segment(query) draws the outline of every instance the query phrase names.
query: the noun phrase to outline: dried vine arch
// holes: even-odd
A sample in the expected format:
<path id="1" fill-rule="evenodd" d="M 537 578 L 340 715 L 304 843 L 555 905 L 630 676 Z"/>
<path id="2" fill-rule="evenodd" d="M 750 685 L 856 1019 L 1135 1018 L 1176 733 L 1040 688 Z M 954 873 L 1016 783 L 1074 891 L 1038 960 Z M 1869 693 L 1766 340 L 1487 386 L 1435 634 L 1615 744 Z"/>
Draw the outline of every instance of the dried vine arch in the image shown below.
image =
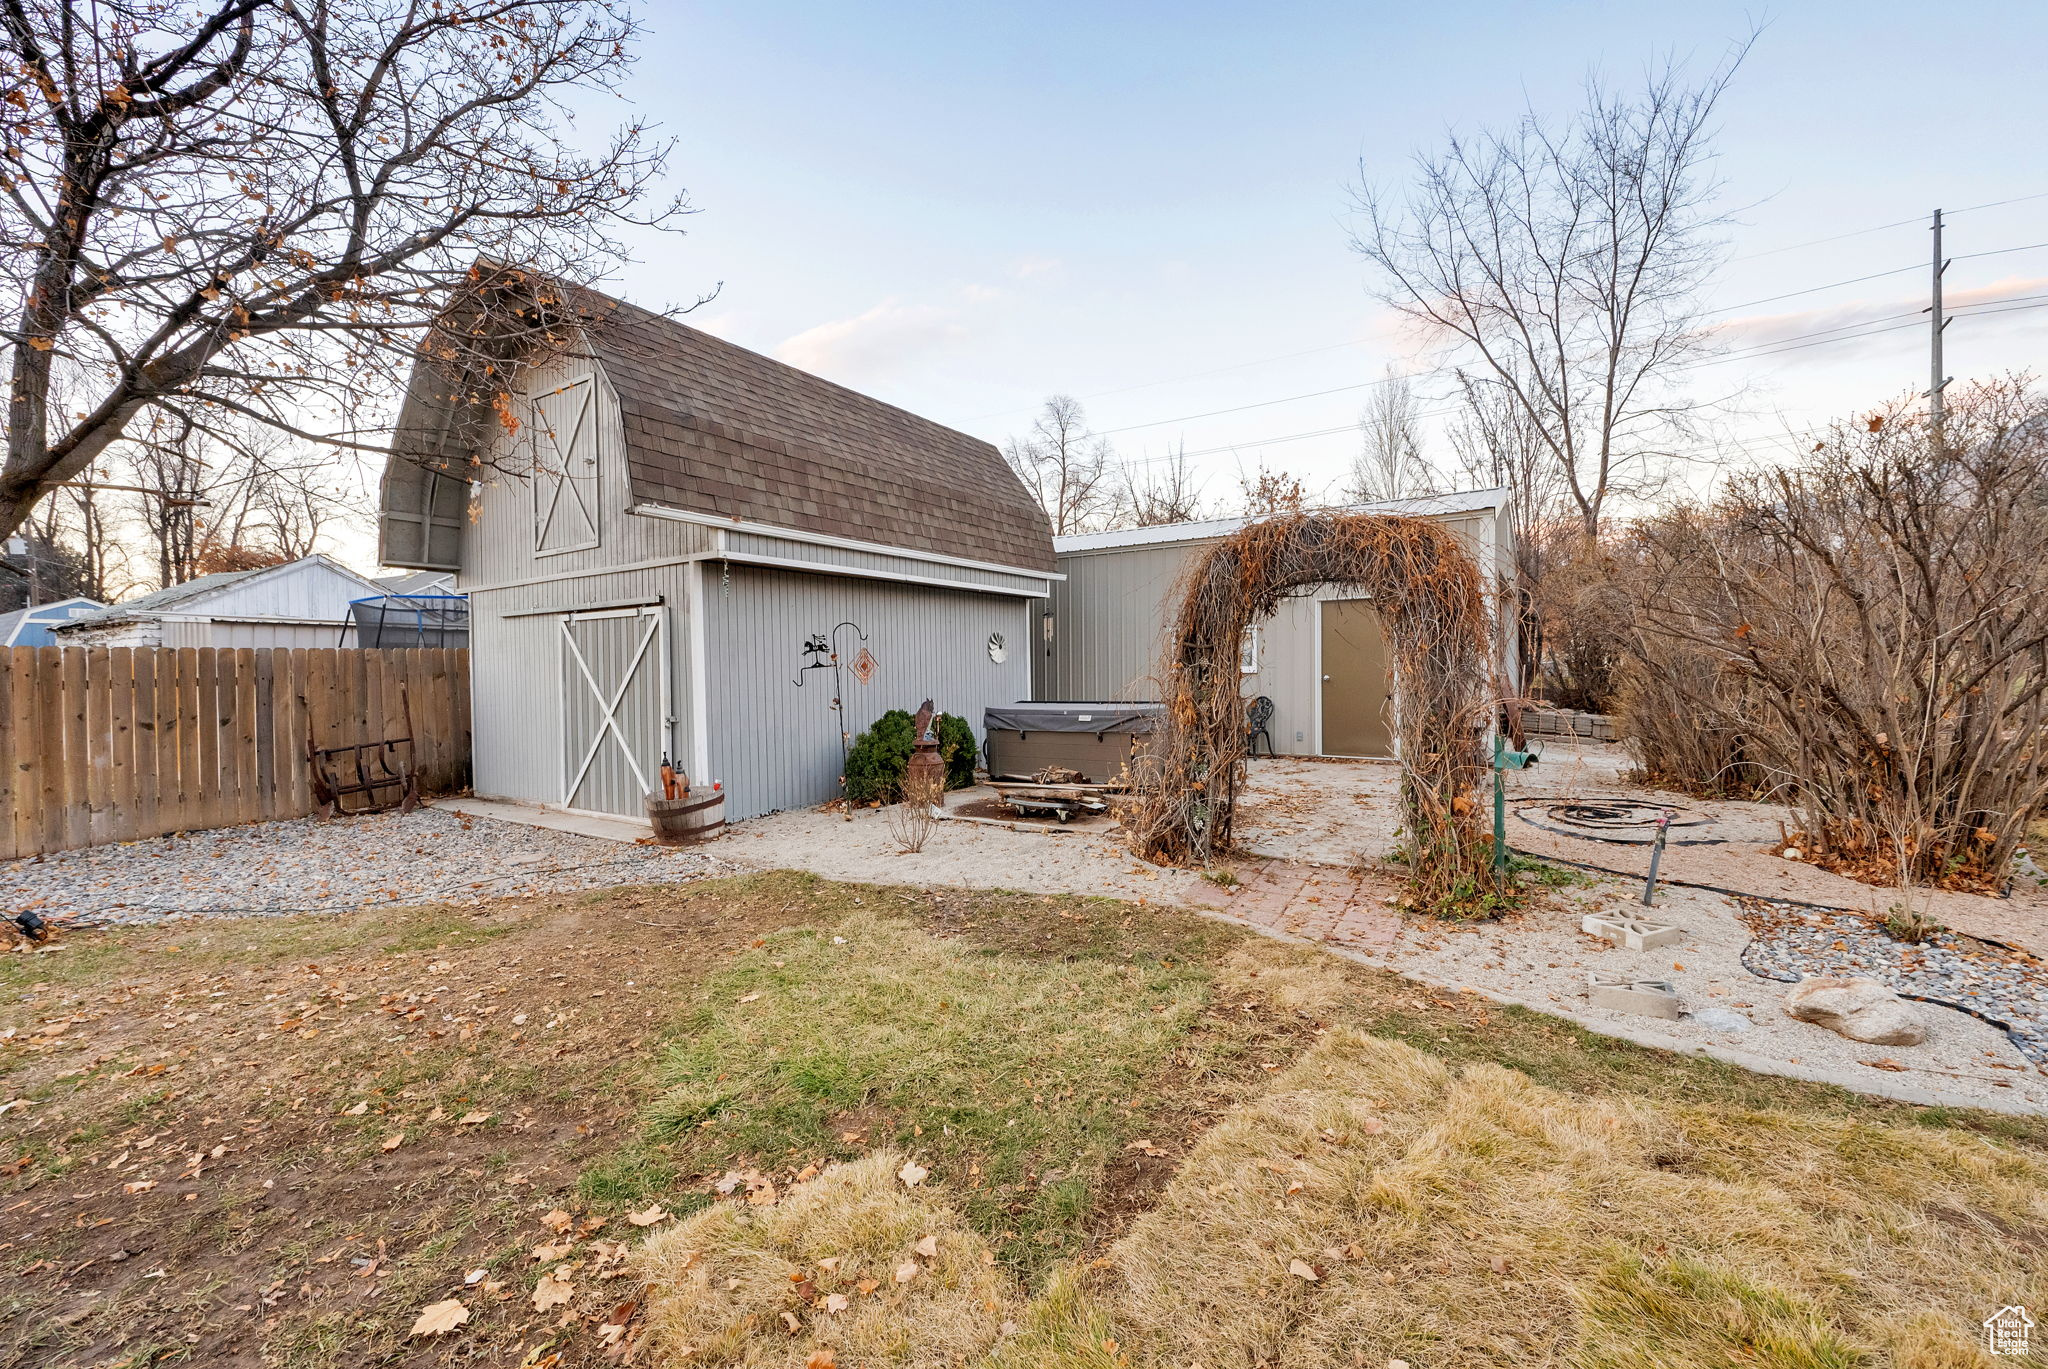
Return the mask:
<path id="1" fill-rule="evenodd" d="M 1493 887 L 1490 839 L 1483 830 L 1476 791 L 1485 770 L 1480 738 L 1494 702 L 1488 617 L 1478 570 L 1453 532 L 1437 522 L 1410 516 L 1298 513 L 1256 521 L 1210 549 L 1188 571 L 1161 678 L 1164 714 L 1143 792 L 1127 823 L 1134 849 L 1148 861 L 1200 865 L 1231 849 L 1234 809 L 1246 757 L 1245 703 L 1240 695 L 1239 644 L 1246 628 L 1272 612 L 1289 592 L 1320 585 L 1355 586 L 1375 601 L 1389 642 L 1397 704 L 1394 730 L 1402 763 L 1401 799 L 1412 883 L 1419 899 L 1432 905 L 1463 903 Z"/>

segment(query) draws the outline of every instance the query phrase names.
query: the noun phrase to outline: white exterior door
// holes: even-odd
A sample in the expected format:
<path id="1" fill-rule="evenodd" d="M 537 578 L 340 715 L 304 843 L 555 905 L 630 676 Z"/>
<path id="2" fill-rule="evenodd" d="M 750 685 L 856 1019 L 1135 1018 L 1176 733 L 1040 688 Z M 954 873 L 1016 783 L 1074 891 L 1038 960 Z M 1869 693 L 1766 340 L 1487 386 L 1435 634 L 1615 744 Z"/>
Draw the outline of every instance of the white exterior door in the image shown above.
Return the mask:
<path id="1" fill-rule="evenodd" d="M 560 669 L 564 747 L 562 805 L 574 809 L 638 816 L 644 795 L 659 792 L 659 765 L 664 754 L 673 756 L 673 715 L 665 609 L 659 605 L 564 615 L 559 621 Z"/>

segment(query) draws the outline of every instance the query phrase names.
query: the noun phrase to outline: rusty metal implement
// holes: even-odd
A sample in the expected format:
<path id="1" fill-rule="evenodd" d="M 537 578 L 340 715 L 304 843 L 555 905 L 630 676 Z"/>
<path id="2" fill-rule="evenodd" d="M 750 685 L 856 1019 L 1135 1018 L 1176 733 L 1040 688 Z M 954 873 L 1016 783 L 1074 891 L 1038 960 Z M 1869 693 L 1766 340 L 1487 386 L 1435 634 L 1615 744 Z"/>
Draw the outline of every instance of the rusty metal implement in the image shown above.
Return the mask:
<path id="1" fill-rule="evenodd" d="M 400 698 L 404 735 L 342 746 L 321 748 L 310 729 L 305 743 L 316 815 L 323 819 L 384 811 L 395 808 L 402 813 L 418 808 L 420 799 L 408 694 L 401 688 Z M 362 801 L 351 807 L 346 801 L 356 797 Z"/>

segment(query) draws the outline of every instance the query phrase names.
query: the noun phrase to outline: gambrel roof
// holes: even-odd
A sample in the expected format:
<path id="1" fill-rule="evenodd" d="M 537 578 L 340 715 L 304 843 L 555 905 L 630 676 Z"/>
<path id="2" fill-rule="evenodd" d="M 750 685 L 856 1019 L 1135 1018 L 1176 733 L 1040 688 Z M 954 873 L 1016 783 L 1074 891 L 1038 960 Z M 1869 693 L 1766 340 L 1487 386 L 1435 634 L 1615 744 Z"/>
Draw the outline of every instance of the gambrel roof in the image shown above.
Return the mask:
<path id="1" fill-rule="evenodd" d="M 631 492 L 636 502 L 1028 570 L 1047 571 L 1054 565 L 1048 520 L 992 445 L 631 304 L 596 295 L 588 341 L 620 398 Z"/>

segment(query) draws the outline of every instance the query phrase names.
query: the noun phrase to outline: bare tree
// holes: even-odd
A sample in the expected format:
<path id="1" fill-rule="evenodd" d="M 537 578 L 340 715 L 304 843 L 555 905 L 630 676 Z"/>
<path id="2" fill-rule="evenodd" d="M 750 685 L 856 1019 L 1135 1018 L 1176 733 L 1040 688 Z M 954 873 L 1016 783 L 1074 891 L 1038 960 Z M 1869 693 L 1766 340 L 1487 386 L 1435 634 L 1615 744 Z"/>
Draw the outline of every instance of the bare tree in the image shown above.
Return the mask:
<path id="1" fill-rule="evenodd" d="M 1152 527 L 1200 521 L 1205 515 L 1203 484 L 1187 457 L 1184 442 L 1164 457 L 1125 462 L 1117 470 L 1115 522 L 1123 527 Z"/>
<path id="2" fill-rule="evenodd" d="M 332 457 L 255 421 L 230 415 L 228 422 L 191 423 L 184 415 L 166 411 L 153 413 L 137 435 L 117 449 L 128 464 L 123 469 L 133 495 L 132 521 L 154 548 L 158 585 L 174 585 L 211 570 L 244 569 L 298 559 L 317 551 L 323 533 L 350 515 L 345 488 L 338 482 Z"/>
<path id="3" fill-rule="evenodd" d="M 667 147 L 629 125 L 589 152 L 568 141 L 570 107 L 613 87 L 628 64 L 637 23 L 615 0 L 441 0 L 432 6 L 365 0 L 283 3 L 278 0 L 98 0 L 88 11 L 70 0 L 9 0 L 0 9 L 0 342 L 8 383 L 5 461 L 0 466 L 0 535 L 20 525 L 34 504 L 108 452 L 146 411 L 242 413 L 308 438 L 382 452 L 374 426 L 388 421 L 398 380 L 423 353 L 505 385 L 505 369 L 456 364 L 485 337 L 497 349 L 511 326 L 542 344 L 567 334 L 536 302 L 535 279 L 575 287 L 619 259 L 619 225 L 666 222 L 685 207 L 675 200 L 634 220 L 634 204 L 662 169 Z M 436 327 L 454 305 L 462 326 Z"/>
<path id="4" fill-rule="evenodd" d="M 1239 473 L 1239 512 L 1242 517 L 1253 518 L 1279 513 L 1301 513 L 1309 506 L 1309 493 L 1301 478 L 1282 471 L 1272 470 L 1261 464 L 1252 471 Z"/>
<path id="5" fill-rule="evenodd" d="M 1346 496 L 1356 502 L 1367 503 L 1394 500 L 1436 492 L 1436 474 L 1424 456 L 1419 411 L 1409 379 L 1389 363 L 1379 384 L 1372 389 L 1359 423 L 1363 444 L 1355 457 Z"/>
<path id="6" fill-rule="evenodd" d="M 1565 585 L 1546 597 L 1546 576 L 1561 554 L 1586 542 L 1582 524 L 1570 500 L 1562 472 L 1534 419 L 1510 388 L 1488 375 L 1458 370 L 1460 411 L 1448 429 L 1453 451 L 1464 478 L 1477 488 L 1506 488 L 1515 523 L 1512 584 L 1506 588 L 1502 614 L 1518 637 L 1521 678 L 1512 683 L 1525 696 L 1539 692 L 1540 678 L 1550 660 L 1557 598 L 1569 592 Z M 1563 651 L 1582 661 L 1586 652 L 1566 646 Z M 1583 690 L 1567 702 L 1586 702 Z M 1570 625 L 1561 623 L 1559 636 L 1569 635 Z M 1573 689 L 1547 691 L 1572 697 Z M 1551 675 L 1579 673 L 1551 668 Z"/>
<path id="7" fill-rule="evenodd" d="M 1113 479 L 1114 452 L 1106 440 L 1090 435 L 1081 403 L 1069 395 L 1053 395 L 1046 400 L 1027 437 L 1011 439 L 1004 448 L 1005 459 L 1045 511 L 1056 537 L 1093 530 L 1112 514 L 1117 491 Z"/>
<path id="8" fill-rule="evenodd" d="M 1380 295 L 1392 308 L 1467 355 L 1473 368 L 1504 389 L 1538 436 L 1588 537 L 1597 535 L 1612 496 L 1650 490 L 1699 407 L 1679 390 L 1680 374 L 1706 347 L 1697 299 L 1720 255 L 1720 223 L 1711 206 L 1720 186 L 1710 173 L 1712 116 L 1749 46 L 1745 41 L 1707 79 L 1691 85 L 1669 64 L 1627 96 L 1588 79 L 1583 109 L 1562 125 L 1530 112 L 1511 129 L 1450 137 L 1441 151 L 1418 157 L 1415 181 L 1400 199 L 1366 181 L 1357 195 L 1364 222 L 1353 244 L 1381 273 Z"/>

